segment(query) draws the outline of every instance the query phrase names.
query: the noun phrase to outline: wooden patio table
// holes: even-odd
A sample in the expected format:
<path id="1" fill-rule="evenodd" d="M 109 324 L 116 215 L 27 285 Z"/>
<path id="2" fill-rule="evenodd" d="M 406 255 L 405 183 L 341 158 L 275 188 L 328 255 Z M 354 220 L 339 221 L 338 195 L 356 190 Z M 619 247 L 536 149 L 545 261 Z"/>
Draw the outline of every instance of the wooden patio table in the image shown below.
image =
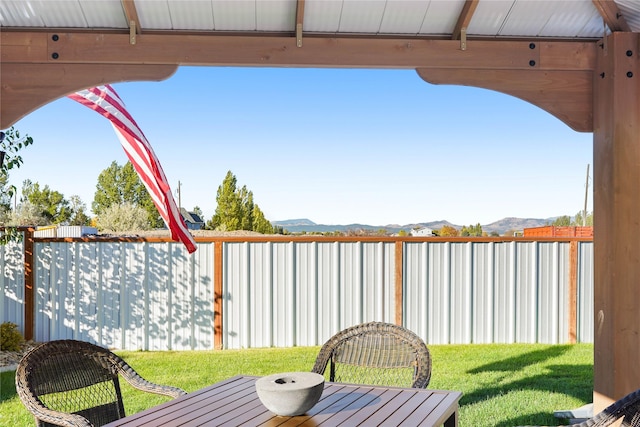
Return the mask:
<path id="1" fill-rule="evenodd" d="M 239 375 L 108 424 L 107 427 L 166 426 L 346 426 L 442 426 L 451 427 L 458 426 L 458 403 L 462 392 L 422 389 L 356 385 L 326 382 L 321 400 L 309 411 L 302 416 L 277 416 L 267 410 L 260 401 L 255 390 L 255 382 L 260 377 Z"/>

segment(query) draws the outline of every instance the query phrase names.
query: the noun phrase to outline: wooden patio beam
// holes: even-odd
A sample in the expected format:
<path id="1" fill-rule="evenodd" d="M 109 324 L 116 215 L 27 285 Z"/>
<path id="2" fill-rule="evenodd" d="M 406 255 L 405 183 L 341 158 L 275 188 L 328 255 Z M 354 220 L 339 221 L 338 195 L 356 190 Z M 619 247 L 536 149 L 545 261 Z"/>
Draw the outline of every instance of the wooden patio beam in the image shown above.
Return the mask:
<path id="1" fill-rule="evenodd" d="M 469 40 L 464 51 L 459 41 L 412 38 L 352 37 L 325 37 L 305 35 L 304 47 L 298 47 L 296 37 L 275 35 L 269 36 L 195 34 L 160 34 L 145 32 L 132 44 L 129 34 L 122 32 L 46 32 L 5 30 L 0 42 L 2 82 L 0 97 L 0 128 L 7 128 L 34 109 L 74 91 L 101 84 L 123 81 L 162 80 L 173 74 L 179 65 L 220 66 L 372 68 L 417 69 L 424 79 L 433 83 L 467 84 L 499 90 L 527 100 L 554 114 L 575 130 L 591 131 L 591 85 L 587 83 L 596 65 L 596 42 L 575 41 Z"/>
<path id="2" fill-rule="evenodd" d="M 495 70 L 435 69 L 418 69 L 417 71 L 421 78 L 430 83 L 472 86 L 493 90 L 517 97 L 533 104 L 555 116 L 573 129 L 580 132 L 591 132 L 593 128 L 593 72 L 587 71 L 553 71 L 531 70 Z"/>
<path id="3" fill-rule="evenodd" d="M 384 68 L 406 69 L 429 68 L 578 70 L 592 70 L 595 66 L 596 47 L 594 42 L 577 41 L 469 40 L 469 48 L 462 52 L 459 41 L 410 38 L 323 37 L 306 35 L 303 48 L 297 48 L 295 38 L 282 36 L 252 36 L 197 34 L 152 34 L 148 32 L 138 37 L 136 45 L 130 45 L 128 33 L 54 32 L 3 31 L 0 47 L 3 63 L 44 63 L 159 64 L 214 66 L 285 66 L 289 67 Z"/>
<path id="4" fill-rule="evenodd" d="M 46 104 L 76 91 L 103 84 L 125 81 L 159 81 L 167 78 L 174 74 L 177 69 L 176 65 L 107 64 L 9 63 L 1 62 L 0 67 L 0 76 L 2 76 L 0 103 L 0 129 L 8 128 L 27 114 Z"/>

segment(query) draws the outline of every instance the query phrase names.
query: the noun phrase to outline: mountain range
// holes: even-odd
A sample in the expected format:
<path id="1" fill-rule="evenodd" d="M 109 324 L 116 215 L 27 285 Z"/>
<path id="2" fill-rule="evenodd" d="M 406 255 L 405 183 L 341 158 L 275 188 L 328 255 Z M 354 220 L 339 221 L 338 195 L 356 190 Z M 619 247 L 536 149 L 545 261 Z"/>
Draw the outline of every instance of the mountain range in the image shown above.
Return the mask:
<path id="1" fill-rule="evenodd" d="M 334 225 L 318 224 L 308 219 L 292 219 L 288 220 L 274 221 L 271 223 L 282 227 L 292 233 L 313 232 L 345 232 L 351 230 L 385 230 L 390 234 L 397 233 L 401 230 L 408 232 L 413 229 L 426 227 L 434 230 L 439 229 L 446 225 L 458 229 L 462 229 L 461 225 L 453 224 L 445 220 L 434 221 L 403 225 L 397 224 L 391 224 L 379 226 L 360 224 Z M 495 232 L 501 235 L 508 231 L 513 230 L 521 231 L 525 228 L 530 228 L 543 226 L 551 224 L 557 217 L 546 218 L 542 219 L 538 218 L 521 218 L 507 217 L 489 224 L 483 224 L 482 228 L 484 232 L 491 233 Z"/>

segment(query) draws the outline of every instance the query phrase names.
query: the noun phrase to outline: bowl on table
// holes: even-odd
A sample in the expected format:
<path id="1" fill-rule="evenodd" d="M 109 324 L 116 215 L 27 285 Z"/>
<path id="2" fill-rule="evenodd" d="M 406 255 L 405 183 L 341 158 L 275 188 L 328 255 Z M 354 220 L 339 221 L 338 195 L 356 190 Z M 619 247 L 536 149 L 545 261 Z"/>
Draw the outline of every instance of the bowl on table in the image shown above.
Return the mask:
<path id="1" fill-rule="evenodd" d="M 289 416 L 302 415 L 312 408 L 320 399 L 324 388 L 325 379 L 322 375 L 311 372 L 288 372 L 284 373 L 279 373 L 259 378 L 256 382 L 256 390 L 259 398 L 262 403 L 268 410 L 277 415 L 284 416 Z"/>

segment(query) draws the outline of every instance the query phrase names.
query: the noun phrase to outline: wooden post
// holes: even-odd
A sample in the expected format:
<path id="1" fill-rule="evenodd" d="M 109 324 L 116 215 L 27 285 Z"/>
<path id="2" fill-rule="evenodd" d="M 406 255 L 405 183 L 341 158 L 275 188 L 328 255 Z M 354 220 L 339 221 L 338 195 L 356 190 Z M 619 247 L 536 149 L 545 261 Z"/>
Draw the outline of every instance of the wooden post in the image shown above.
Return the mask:
<path id="1" fill-rule="evenodd" d="M 218 350 L 223 349 L 223 339 L 222 335 L 223 331 L 223 241 L 216 241 L 214 244 L 214 320 L 214 348 Z"/>
<path id="2" fill-rule="evenodd" d="M 403 307 L 404 303 L 403 296 L 403 250 L 404 246 L 403 241 L 396 241 L 395 246 L 395 323 L 398 325 L 403 326 Z"/>
<path id="3" fill-rule="evenodd" d="M 638 296 L 640 292 L 640 199 L 638 192 L 640 177 L 640 33 L 614 32 L 600 43 L 597 56 L 597 67 L 594 76 L 594 412 L 600 411 L 609 403 L 640 387 L 640 366 L 637 362 L 637 355 L 640 348 L 640 313 Z"/>

